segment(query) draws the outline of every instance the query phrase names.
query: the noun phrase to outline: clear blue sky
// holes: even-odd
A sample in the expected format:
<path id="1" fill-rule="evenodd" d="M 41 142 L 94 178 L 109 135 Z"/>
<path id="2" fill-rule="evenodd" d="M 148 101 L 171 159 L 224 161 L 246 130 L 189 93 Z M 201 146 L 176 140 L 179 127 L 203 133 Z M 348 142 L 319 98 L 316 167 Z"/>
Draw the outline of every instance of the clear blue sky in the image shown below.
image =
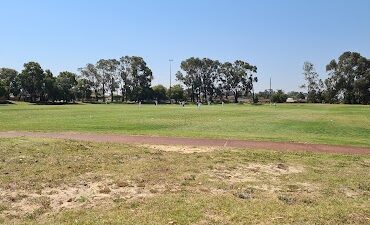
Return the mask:
<path id="1" fill-rule="evenodd" d="M 302 64 L 307 60 L 315 64 L 318 71 L 322 77 L 326 77 L 325 66 L 331 59 L 336 58 L 344 51 L 357 51 L 370 59 L 370 1 L 366 0 L 214 0 L 133 0 L 129 1 L 119 0 L 0 0 L 0 67 L 11 67 L 21 71 L 24 62 L 33 60 L 38 62 L 46 69 L 51 69 L 55 75 L 64 70 L 75 72 L 87 63 L 94 63 L 101 58 L 118 58 L 124 55 L 138 55 L 143 57 L 152 69 L 155 77 L 154 84 L 161 83 L 169 85 L 169 58 L 174 59 L 174 72 L 178 70 L 181 60 L 191 57 L 207 57 L 223 61 L 241 59 L 257 65 L 260 81 L 257 86 L 257 90 L 267 89 L 269 85 L 269 76 L 273 77 L 273 89 L 296 90 L 302 81 Z"/>

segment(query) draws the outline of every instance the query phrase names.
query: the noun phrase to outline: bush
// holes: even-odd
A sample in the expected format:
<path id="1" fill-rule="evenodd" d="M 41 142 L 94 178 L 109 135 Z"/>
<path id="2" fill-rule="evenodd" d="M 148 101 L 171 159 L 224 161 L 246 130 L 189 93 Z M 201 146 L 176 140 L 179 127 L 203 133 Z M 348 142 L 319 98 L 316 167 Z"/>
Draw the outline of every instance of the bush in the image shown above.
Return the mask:
<path id="1" fill-rule="evenodd" d="M 272 101 L 276 103 L 282 103 L 286 102 L 286 101 L 288 97 L 282 90 L 278 90 L 277 92 L 272 95 Z"/>

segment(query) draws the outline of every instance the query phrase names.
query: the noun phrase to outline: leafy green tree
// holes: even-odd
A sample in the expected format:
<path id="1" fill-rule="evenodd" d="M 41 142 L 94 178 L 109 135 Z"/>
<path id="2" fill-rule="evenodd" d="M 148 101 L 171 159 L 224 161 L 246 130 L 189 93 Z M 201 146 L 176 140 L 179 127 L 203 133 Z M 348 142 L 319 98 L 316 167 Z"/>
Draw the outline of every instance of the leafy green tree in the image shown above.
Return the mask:
<path id="1" fill-rule="evenodd" d="M 143 100 L 153 100 L 154 92 L 153 94 L 153 89 L 150 87 L 146 87 L 142 89 L 141 90 L 139 95 L 139 99 L 136 101 L 140 101 L 139 102 Z"/>
<path id="2" fill-rule="evenodd" d="M 110 74 L 110 65 L 109 61 L 104 59 L 100 59 L 96 64 L 96 68 L 99 75 L 101 79 L 101 83 L 102 87 L 101 86 L 102 92 L 103 102 L 106 102 L 106 92 L 108 88 L 108 81 L 109 83 L 111 79 Z"/>
<path id="3" fill-rule="evenodd" d="M 12 93 L 14 97 L 18 97 L 18 100 L 20 100 L 22 96 L 21 97 L 22 89 L 21 82 L 19 74 L 18 74 L 12 82 L 10 86 L 10 93 Z"/>
<path id="4" fill-rule="evenodd" d="M 330 77 L 325 80 L 325 87 L 326 87 L 324 91 L 323 92 L 323 97 L 325 102 L 328 103 L 335 103 L 339 102 L 338 95 L 338 91 L 336 88 L 336 80 L 331 77 Z"/>
<path id="5" fill-rule="evenodd" d="M 192 58 L 187 59 L 181 63 L 181 68 L 184 73 L 180 71 L 176 74 L 177 80 L 183 83 L 187 87 L 192 101 L 212 101 L 214 96 L 218 96 L 222 99 L 232 92 L 234 97 L 234 101 L 237 102 L 240 96 L 251 93 L 254 100 L 254 83 L 258 81 L 257 77 L 254 75 L 257 71 L 257 67 L 253 66 L 246 62 L 238 60 L 233 63 L 228 62 L 221 64 L 219 61 L 206 58 L 202 59 L 192 57 Z"/>
<path id="6" fill-rule="evenodd" d="M 180 71 L 176 73 L 176 77 L 178 81 L 182 82 L 188 89 L 190 93 L 191 102 L 200 101 L 200 95 L 202 82 L 201 79 L 202 61 L 198 58 L 191 57 L 181 62 L 181 68 L 184 72 L 185 73 L 180 72 Z"/>
<path id="7" fill-rule="evenodd" d="M 333 60 L 328 64 L 326 69 L 329 73 L 329 77 L 327 81 L 326 80 L 327 88 L 331 90 L 326 94 L 331 98 L 334 93 L 338 99 L 342 99 L 344 103 L 352 104 L 356 104 L 360 103 L 364 104 L 368 104 L 370 97 L 370 60 L 362 56 L 356 52 L 345 52 L 339 57 L 338 61 Z"/>
<path id="8" fill-rule="evenodd" d="M 163 101 L 167 99 L 167 95 L 166 92 L 167 92 L 166 88 L 162 85 L 157 85 L 152 88 L 153 90 L 153 94 L 155 99 L 159 101 Z"/>
<path id="9" fill-rule="evenodd" d="M 248 70 L 252 72 L 249 75 L 247 83 L 245 85 L 245 91 L 247 96 L 250 93 L 252 93 L 252 99 L 253 103 L 257 103 L 258 101 L 258 97 L 255 96 L 254 89 L 254 83 L 257 83 L 258 81 L 258 77 L 254 74 L 257 73 L 257 67 L 253 66 L 250 67 L 248 66 L 247 68 L 244 68 L 245 74 L 248 74 Z M 247 63 L 245 64 L 249 65 L 248 63 L 244 62 L 242 63 Z M 249 67 L 249 70 L 248 68 Z"/>
<path id="10" fill-rule="evenodd" d="M 288 93 L 287 92 L 287 97 L 292 98 L 296 100 L 304 100 L 305 98 L 305 94 L 301 92 L 292 91 Z"/>
<path id="11" fill-rule="evenodd" d="M 31 101 L 34 102 L 39 98 L 43 88 L 45 75 L 44 71 L 41 67 L 37 62 L 30 62 L 24 64 L 24 68 L 20 74 L 20 80 L 22 88 L 23 90 L 27 92 L 30 96 Z"/>
<path id="12" fill-rule="evenodd" d="M 123 60 L 125 67 L 124 73 L 122 73 L 122 62 L 121 65 L 121 77 L 124 76 L 125 80 L 125 85 L 128 85 L 127 81 L 129 81 L 130 91 L 129 95 L 130 99 L 137 102 L 142 100 L 149 99 L 152 91 L 150 87 L 151 87 L 151 83 L 153 76 L 151 69 L 147 65 L 143 58 L 135 56 L 127 56 L 120 59 L 121 63 Z"/>
<path id="13" fill-rule="evenodd" d="M 6 94 L 6 90 L 5 85 L 3 82 L 3 81 L 0 80 L 0 100 L 4 98 L 5 98 Z"/>
<path id="14" fill-rule="evenodd" d="M 145 62 L 143 58 L 135 56 L 125 56 L 120 58 L 120 60 L 111 59 L 107 60 L 103 59 L 99 60 L 95 65 L 89 64 L 85 67 L 80 69 L 82 77 L 90 81 L 95 93 L 96 99 L 98 101 L 99 90 L 102 91 L 103 100 L 105 103 L 106 97 L 106 91 L 110 92 L 112 102 L 114 98 L 113 94 L 120 88 L 122 93 L 122 101 L 130 99 L 131 100 L 138 101 L 151 98 L 152 93 L 151 84 L 153 77 L 152 72 Z"/>
<path id="15" fill-rule="evenodd" d="M 102 87 L 103 95 L 103 101 L 104 103 L 106 99 L 105 95 L 106 91 L 110 91 L 111 95 L 111 101 L 113 102 L 114 98 L 113 93 L 114 95 L 114 92 L 118 86 L 118 69 L 119 63 L 116 59 L 112 59 L 104 60 L 106 59 L 102 59 L 97 62 L 96 67 L 98 73 L 100 74 Z"/>
<path id="16" fill-rule="evenodd" d="M 176 76 L 176 79 L 185 85 L 187 89 L 187 95 L 191 97 L 190 98 L 191 102 L 195 102 L 195 89 L 193 80 L 193 76 L 192 76 L 188 74 L 184 74 L 180 71 L 178 71 L 175 76 Z M 171 91 L 172 93 L 172 90 Z"/>
<path id="17" fill-rule="evenodd" d="M 319 79 L 319 76 L 317 72 L 316 72 L 313 64 L 309 62 L 305 62 L 303 68 L 304 72 L 303 73 L 305 81 L 306 79 L 306 84 L 301 85 L 301 88 L 306 88 L 307 90 L 307 101 L 312 103 L 321 102 L 322 98 L 322 90 L 324 85 L 323 84 L 322 80 Z"/>
<path id="18" fill-rule="evenodd" d="M 358 103 L 364 104 L 368 104 L 370 100 L 370 70 L 364 76 L 359 78 L 355 80 L 354 85 L 355 98 Z"/>
<path id="19" fill-rule="evenodd" d="M 91 98 L 93 87 L 92 83 L 88 79 L 84 78 L 81 78 L 77 80 L 77 86 L 76 84 L 75 94 L 76 98 L 81 100 L 84 101 L 88 100 Z"/>
<path id="20" fill-rule="evenodd" d="M 288 97 L 282 90 L 277 90 L 272 96 L 272 101 L 276 103 L 282 103 L 286 102 L 286 101 Z"/>
<path id="21" fill-rule="evenodd" d="M 60 99 L 66 102 L 70 102 L 75 100 L 75 94 L 74 96 L 75 90 L 74 91 L 76 84 L 77 86 L 76 74 L 70 72 L 64 71 L 66 72 L 61 72 L 56 79 L 57 86 L 60 92 Z"/>
<path id="22" fill-rule="evenodd" d="M 2 97 L 9 99 L 11 93 L 15 92 L 15 96 L 19 94 L 18 93 L 14 88 L 15 83 L 16 85 L 18 73 L 16 70 L 7 68 L 0 68 L 0 83 L 2 91 L 1 90 L 3 96 Z"/>
<path id="23" fill-rule="evenodd" d="M 130 56 L 123 56 L 125 57 L 121 57 L 119 61 L 120 63 L 118 67 L 118 73 L 120 77 L 120 85 L 122 96 L 122 102 L 125 101 L 127 102 L 129 98 L 129 95 L 131 95 L 131 83 L 132 85 L 131 74 L 133 73 L 131 63 L 132 61 Z"/>
<path id="24" fill-rule="evenodd" d="M 220 101 L 224 102 L 226 100 L 228 92 L 227 94 L 227 91 L 225 90 L 225 86 L 220 80 L 219 78 L 215 86 L 215 94 L 220 100 Z"/>
<path id="25" fill-rule="evenodd" d="M 41 95 L 44 101 L 53 101 L 53 102 L 58 99 L 59 95 L 59 91 L 58 88 L 56 84 L 56 78 L 55 78 L 50 70 L 46 70 L 45 73 L 44 84 L 42 88 L 42 95 Z"/>
<path id="26" fill-rule="evenodd" d="M 81 75 L 84 79 L 88 80 L 91 87 L 94 91 L 95 99 L 97 102 L 99 99 L 99 92 L 102 82 L 102 78 L 98 72 L 97 68 L 92 64 L 87 64 L 84 68 L 80 68 Z"/>
<path id="27" fill-rule="evenodd" d="M 180 101 L 182 101 L 186 99 L 184 90 L 182 86 L 178 84 L 176 85 L 174 85 L 171 89 L 171 98 L 175 100 L 176 104 L 177 103 Z"/>
<path id="28" fill-rule="evenodd" d="M 195 102 L 196 101 L 213 101 L 213 97 L 217 94 L 217 89 L 216 87 L 219 75 L 220 63 L 219 61 L 207 58 L 203 58 L 203 59 L 191 57 L 181 62 L 181 68 L 184 73 L 179 71 L 176 75 L 177 80 L 183 83 L 188 89 L 190 93 L 191 101 Z"/>
<path id="29" fill-rule="evenodd" d="M 268 88 L 267 90 L 258 92 L 256 95 L 260 98 L 266 99 L 270 99 L 270 91 Z"/>
<path id="30" fill-rule="evenodd" d="M 119 81 L 120 77 L 118 71 L 118 67 L 119 69 L 120 62 L 115 59 L 111 59 L 107 60 L 107 70 L 108 82 L 108 86 L 110 90 L 111 96 L 111 102 L 115 101 L 114 100 L 114 93 L 117 89 L 119 86 Z"/>
<path id="31" fill-rule="evenodd" d="M 213 101 L 213 97 L 216 93 L 216 89 L 215 85 L 218 78 L 219 68 L 220 70 L 220 65 L 221 65 L 219 61 L 212 60 L 207 58 L 203 58 L 201 62 L 201 83 L 204 101 L 208 101 L 212 102 Z"/>
<path id="32" fill-rule="evenodd" d="M 253 91 L 252 97 L 254 100 L 254 87 L 253 83 L 258 82 L 258 78 L 253 75 L 257 72 L 257 67 L 253 66 L 246 62 L 238 60 L 233 63 L 227 62 L 222 64 L 221 71 L 221 77 L 220 79 L 226 92 L 232 92 L 234 97 L 234 102 L 237 103 L 239 98 L 243 92 L 247 94 Z"/>

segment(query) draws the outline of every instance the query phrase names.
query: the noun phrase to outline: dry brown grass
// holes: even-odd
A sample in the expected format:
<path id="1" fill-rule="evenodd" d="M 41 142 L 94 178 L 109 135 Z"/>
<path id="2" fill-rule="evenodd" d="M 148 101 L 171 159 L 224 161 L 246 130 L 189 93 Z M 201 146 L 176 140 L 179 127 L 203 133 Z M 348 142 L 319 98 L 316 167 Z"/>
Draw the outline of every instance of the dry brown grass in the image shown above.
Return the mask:
<path id="1" fill-rule="evenodd" d="M 288 153 L 244 150 L 216 149 L 189 152 L 165 151 L 165 147 L 131 146 L 42 139 L 0 139 L 0 223 L 69 224 L 73 221 L 77 224 L 113 223 L 128 224 L 311 224 L 366 224 L 370 213 L 369 207 L 370 185 L 369 168 L 370 156 L 342 155 L 304 153 Z"/>

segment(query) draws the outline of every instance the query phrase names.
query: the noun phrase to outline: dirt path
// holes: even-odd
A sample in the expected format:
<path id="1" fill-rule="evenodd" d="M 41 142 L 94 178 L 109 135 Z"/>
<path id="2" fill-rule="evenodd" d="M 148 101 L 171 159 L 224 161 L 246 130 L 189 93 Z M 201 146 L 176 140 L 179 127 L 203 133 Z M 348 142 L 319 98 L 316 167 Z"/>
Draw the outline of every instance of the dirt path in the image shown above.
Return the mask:
<path id="1" fill-rule="evenodd" d="M 72 132 L 52 133 L 10 131 L 8 132 L 0 132 L 0 138 L 22 137 L 45 138 L 67 139 L 80 141 L 103 142 L 133 144 L 160 145 L 169 145 L 199 147 L 228 147 L 237 148 L 260 149 L 265 149 L 279 151 L 298 151 L 319 152 L 336 153 L 359 154 L 370 154 L 370 147 L 339 146 L 334 145 L 314 144 L 295 143 L 285 142 L 252 141 L 244 140 L 231 140 L 209 139 L 188 138 L 178 137 L 141 136 L 107 134 L 76 133 Z"/>

